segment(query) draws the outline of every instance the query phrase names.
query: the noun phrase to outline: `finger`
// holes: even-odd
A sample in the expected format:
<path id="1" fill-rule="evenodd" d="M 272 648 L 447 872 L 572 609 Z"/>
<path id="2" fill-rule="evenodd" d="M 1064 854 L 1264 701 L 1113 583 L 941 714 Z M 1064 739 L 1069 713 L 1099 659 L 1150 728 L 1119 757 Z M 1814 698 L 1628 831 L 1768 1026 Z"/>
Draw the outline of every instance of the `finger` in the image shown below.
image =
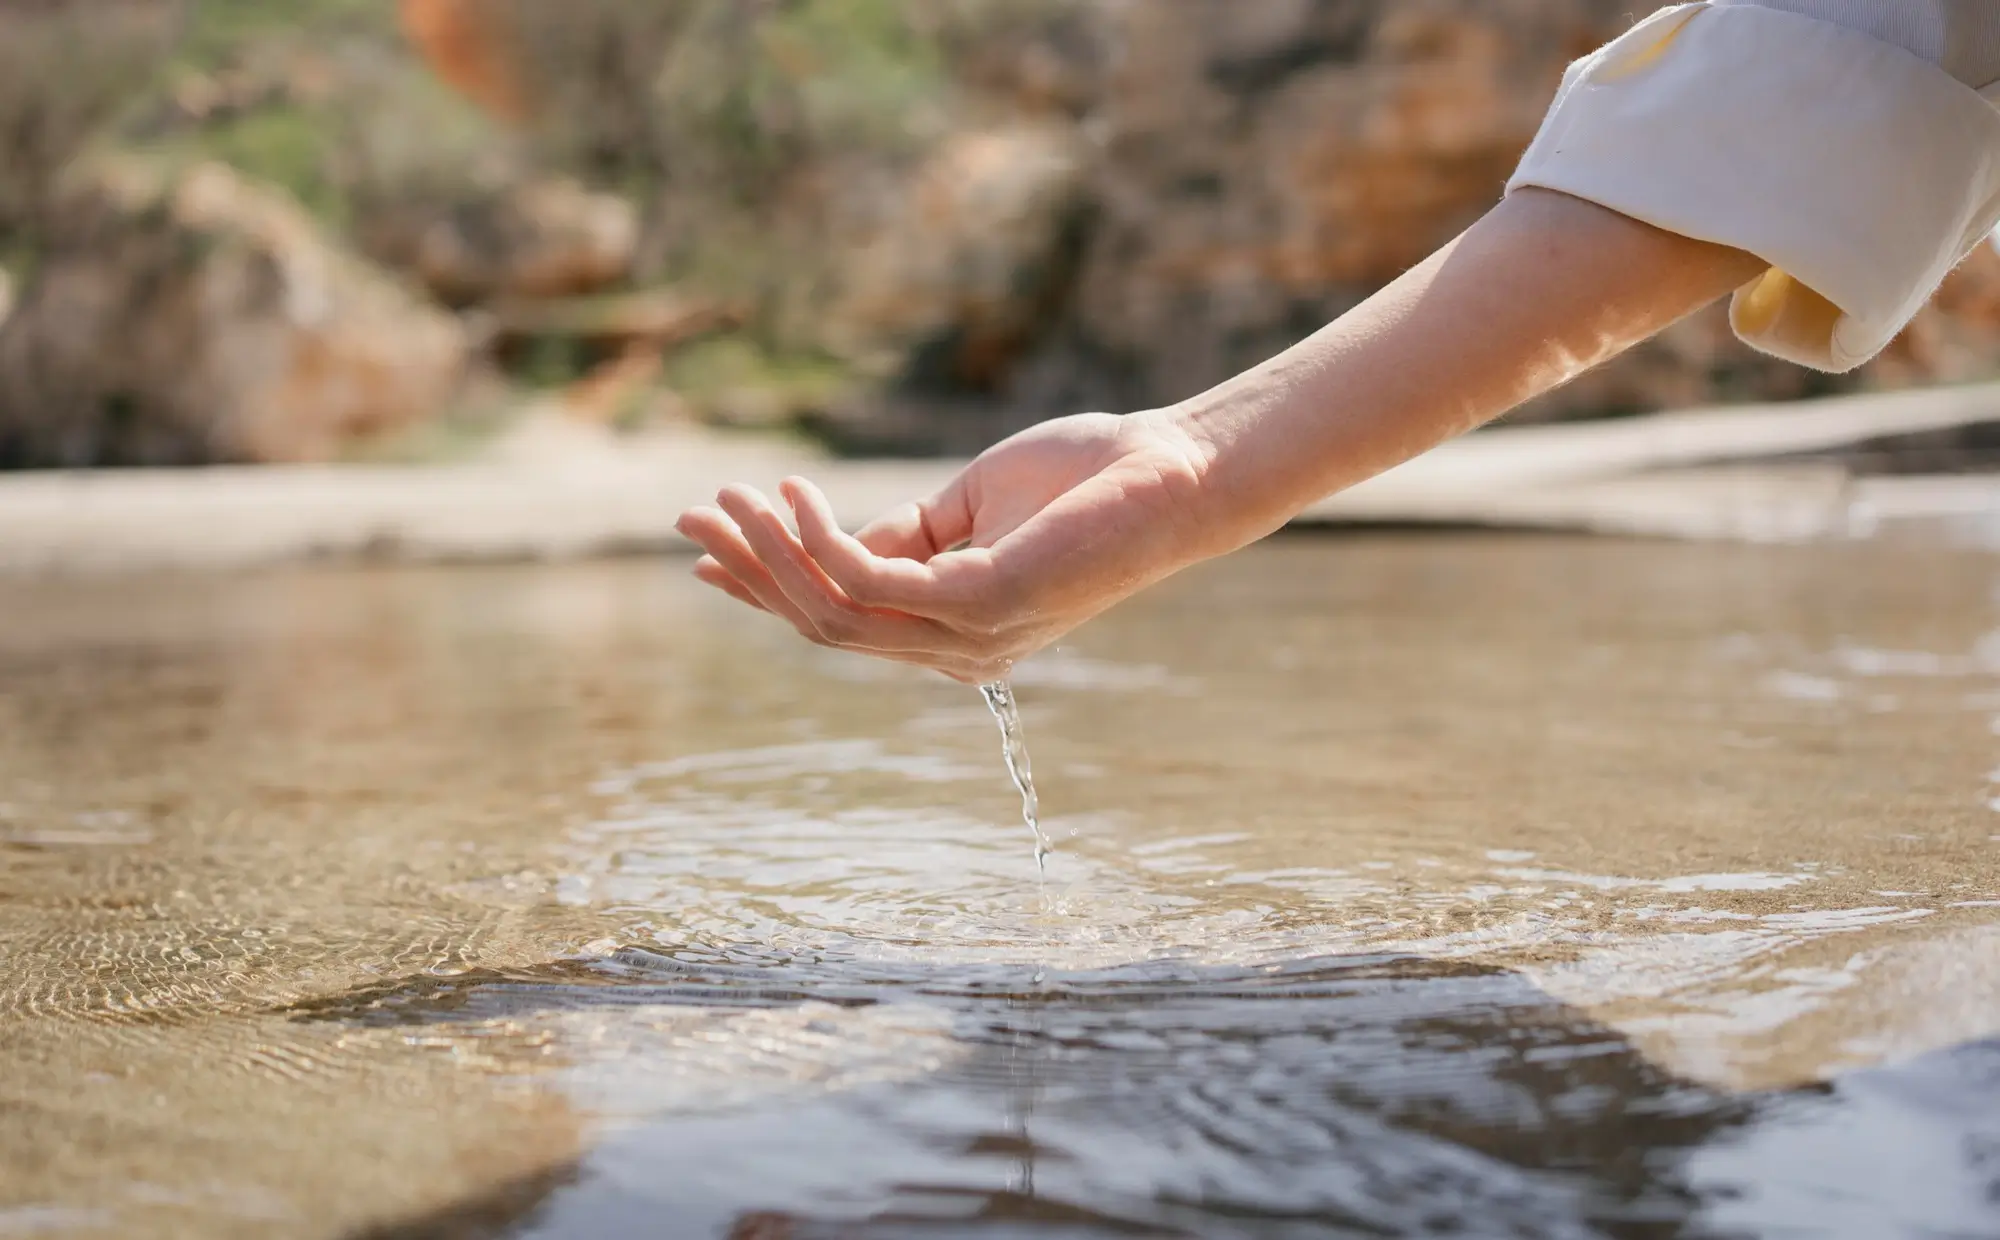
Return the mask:
<path id="1" fill-rule="evenodd" d="M 715 508 L 696 508 L 683 515 L 676 528 L 703 548 L 706 553 L 697 564 L 697 575 L 720 587 L 720 577 L 726 577 L 748 596 L 750 604 L 786 620 L 811 636 L 810 625 L 788 602 L 727 514 Z M 714 564 L 714 570 L 704 570 L 703 564 Z"/>
<path id="2" fill-rule="evenodd" d="M 918 504 L 907 503 L 874 520 L 856 534 L 857 539 L 872 552 L 883 557 L 925 562 L 935 554 L 932 537 Z M 785 497 L 796 511 L 797 504 L 788 493 Z"/>
<path id="3" fill-rule="evenodd" d="M 758 610 L 766 610 L 753 593 L 724 568 L 711 556 L 703 556 L 694 566 L 693 575 L 699 580 Z"/>
<path id="4" fill-rule="evenodd" d="M 695 571 L 698 578 L 761 610 L 779 615 L 815 644 L 829 645 L 803 615 L 791 608 L 730 517 L 725 512 L 703 508 L 686 514 L 676 528 L 712 553 L 698 560 Z M 854 648 L 851 652 L 922 668 L 971 686 L 993 679 L 990 662 L 946 651 L 884 651 Z"/>
<path id="5" fill-rule="evenodd" d="M 830 644 L 873 653 L 961 654 L 955 636 L 938 626 L 911 616 L 870 610 L 858 605 L 821 570 L 762 494 L 748 487 L 729 487 L 717 498 L 726 513 L 733 519 L 780 589 Z"/>
<path id="6" fill-rule="evenodd" d="M 930 498 L 903 505 L 864 527 L 856 535 L 857 541 L 878 556 L 925 562 L 969 540 L 973 534 L 973 513 L 963 472 L 944 489 Z M 802 479 L 791 479 L 785 485 L 786 498 L 797 506 L 792 491 L 813 486 Z"/>
<path id="7" fill-rule="evenodd" d="M 899 652 L 850 649 L 849 653 L 862 654 L 932 671 L 958 682 L 976 686 L 995 678 L 988 665 L 946 652 Z M 747 587 L 711 556 L 704 556 L 695 565 L 694 576 L 759 611 L 770 611 Z"/>
<path id="8" fill-rule="evenodd" d="M 823 494 L 805 479 L 788 479 L 783 489 L 797 514 L 801 547 L 832 582 L 850 598 L 865 607 L 886 608 L 937 621 L 961 620 L 966 616 L 965 598 L 939 574 L 941 556 L 929 556 L 925 562 L 882 556 L 840 529 Z M 940 536 L 951 527 L 931 526 L 933 535 Z"/>
<path id="9" fill-rule="evenodd" d="M 817 643 L 824 643 L 817 629 L 780 589 L 730 516 L 723 511 L 706 507 L 694 509 L 683 515 L 677 525 L 681 533 L 701 546 L 715 562 L 749 594 L 756 605 L 790 623 L 800 634 Z"/>

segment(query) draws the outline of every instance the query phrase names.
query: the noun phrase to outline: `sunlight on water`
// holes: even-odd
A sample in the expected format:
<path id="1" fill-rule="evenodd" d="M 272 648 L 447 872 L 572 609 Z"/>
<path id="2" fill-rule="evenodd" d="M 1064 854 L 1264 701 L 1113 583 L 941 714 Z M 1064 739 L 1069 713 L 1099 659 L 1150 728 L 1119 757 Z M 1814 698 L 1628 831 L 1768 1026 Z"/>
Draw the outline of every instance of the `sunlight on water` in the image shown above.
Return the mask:
<path id="1" fill-rule="evenodd" d="M 1752 550 L 1531 539 L 1359 539 L 1260 546 L 1103 618 L 1067 653 L 982 692 L 907 672 L 824 655 L 645 565 L 247 576 L 222 582 L 54 582 L 0 594 L 0 1234 L 589 1237 L 642 1236 L 946 1236 L 986 1219 L 1011 1235 L 1667 1237 L 1819 1229 L 1858 1235 L 2000 1234 L 1988 1188 L 1999 1131 L 2000 859 L 1992 727 L 2000 702 L 1991 560 L 1866 547 Z M 1040 855 L 1062 838 L 1061 890 L 1029 883 L 991 759 L 994 720 Z M 1031 685 L 1042 777 L 1060 779 L 1062 808 L 1042 822 L 1013 690 Z"/>

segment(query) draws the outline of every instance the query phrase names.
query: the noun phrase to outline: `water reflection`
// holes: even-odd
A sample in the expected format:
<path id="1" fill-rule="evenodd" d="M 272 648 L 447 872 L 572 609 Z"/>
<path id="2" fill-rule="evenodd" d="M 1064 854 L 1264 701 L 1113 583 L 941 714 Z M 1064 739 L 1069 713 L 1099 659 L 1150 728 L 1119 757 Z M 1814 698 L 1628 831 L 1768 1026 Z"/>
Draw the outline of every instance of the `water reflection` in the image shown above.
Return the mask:
<path id="1" fill-rule="evenodd" d="M 760 962 L 750 970 L 626 949 L 603 961 L 351 996 L 300 1017 L 448 1027 L 608 1005 L 622 1014 L 690 1007 L 712 1022 L 705 1036 L 782 1057 L 786 1037 L 817 1039 L 814 1057 L 838 1057 L 841 1040 L 878 1042 L 887 1027 L 926 1028 L 945 1052 L 883 1077 L 844 1079 L 836 1088 L 651 1116 L 608 1139 L 485 1234 L 597 1236 L 673 1234 L 794 1237 L 988 1234 L 1234 1236 L 1426 1235 L 1577 1236 L 1987 1234 L 2000 1219 L 2000 1042 L 1979 1043 L 1809 1089 L 1736 1096 L 1677 1077 L 1653 1064 L 1624 1037 L 1505 970 L 1390 956 L 1303 960 L 1246 971 L 1167 962 L 1048 979 L 1002 969 L 850 973 L 815 962 Z M 848 1020 L 842 1014 L 876 1006 L 924 1008 L 923 1019 Z M 438 1235 L 439 1219 L 420 1219 L 370 1236 Z M 759 1024 L 773 1003 L 797 1007 L 794 1021 Z"/>
<path id="2" fill-rule="evenodd" d="M 1035 1234 L 1221 1235 L 1440 1234 L 1575 1236 L 1677 1229 L 1697 1204 L 1680 1174 L 1683 1154 L 1750 1115 L 1750 1106 L 1657 1069 L 1622 1037 L 1504 970 L 1391 956 L 1300 960 L 1249 970 L 1168 962 L 1047 977 L 1012 968 L 864 971 L 761 960 L 753 971 L 626 950 L 601 963 L 367 995 L 309 1017 L 428 1025 L 518 1019 L 531 1010 L 694 1006 L 710 1014 L 799 1005 L 798 1036 L 879 1039 L 884 1022 L 843 1022 L 838 1011 L 879 1005 L 924 1008 L 944 1054 L 891 1080 L 859 1080 L 814 1096 L 655 1117 L 608 1140 L 577 1166 L 575 1188 L 553 1191 L 518 1228 L 525 1235 L 636 1235 L 666 1217 L 698 1236 L 756 1225 L 762 1234 L 938 1234 L 977 1222 L 1047 1224 Z M 753 1024 L 730 1033 L 762 1055 L 785 1055 L 778 1030 Z"/>
<path id="3" fill-rule="evenodd" d="M 1987 558 L 1918 548 L 1720 549 L 1524 540 L 1384 540 L 1263 547 L 1107 618 L 1022 690 L 1056 852 L 1044 899 L 983 709 L 963 688 L 831 659 L 709 605 L 656 566 L 74 584 L 0 596 L 0 1228 L 80 1235 L 1650 1235 L 1994 1233 L 1991 1036 L 2000 1025 L 2000 867 L 1988 805 L 1998 682 Z"/>

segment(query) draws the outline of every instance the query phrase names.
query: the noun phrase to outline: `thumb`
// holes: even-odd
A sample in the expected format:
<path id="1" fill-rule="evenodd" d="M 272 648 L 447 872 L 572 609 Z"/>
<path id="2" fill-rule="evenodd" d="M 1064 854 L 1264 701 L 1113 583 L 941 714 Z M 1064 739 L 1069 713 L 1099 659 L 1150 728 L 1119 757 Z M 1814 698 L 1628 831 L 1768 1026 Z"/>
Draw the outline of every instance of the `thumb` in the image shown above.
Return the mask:
<path id="1" fill-rule="evenodd" d="M 924 563 L 966 541 L 972 535 L 973 523 L 966 473 L 961 471 L 947 486 L 932 496 L 897 507 L 863 527 L 854 537 L 869 551 L 882 558 L 911 560 Z M 793 477 L 782 484 L 781 493 L 796 514 L 809 507 L 831 522 L 831 507 L 822 492 L 807 479 Z"/>

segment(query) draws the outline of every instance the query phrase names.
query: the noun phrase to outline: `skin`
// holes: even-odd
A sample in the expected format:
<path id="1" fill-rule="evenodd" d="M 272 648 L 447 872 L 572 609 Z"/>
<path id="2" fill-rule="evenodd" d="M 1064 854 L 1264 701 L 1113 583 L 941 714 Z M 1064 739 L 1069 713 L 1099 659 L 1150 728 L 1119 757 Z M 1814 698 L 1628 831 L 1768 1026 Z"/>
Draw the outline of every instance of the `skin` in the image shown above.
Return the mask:
<path id="1" fill-rule="evenodd" d="M 1081 414 L 1037 425 L 985 451 L 940 493 L 892 511 L 852 536 L 840 530 L 819 488 L 797 477 L 780 488 L 791 523 L 757 490 L 735 485 L 681 517 L 678 529 L 705 549 L 695 575 L 752 607 L 774 614 L 818 644 L 927 667 L 969 684 L 1003 679 L 1014 664 L 1131 595 L 1190 565 L 1269 535 L 1317 499 L 1382 472 L 1544 393 L 1757 277 L 1767 266 L 1748 254 L 1663 231 L 1590 203 L 1545 190 L 1515 191 L 1464 233 L 1359 306 L 1290 351 L 1178 406 L 1123 415 Z"/>

